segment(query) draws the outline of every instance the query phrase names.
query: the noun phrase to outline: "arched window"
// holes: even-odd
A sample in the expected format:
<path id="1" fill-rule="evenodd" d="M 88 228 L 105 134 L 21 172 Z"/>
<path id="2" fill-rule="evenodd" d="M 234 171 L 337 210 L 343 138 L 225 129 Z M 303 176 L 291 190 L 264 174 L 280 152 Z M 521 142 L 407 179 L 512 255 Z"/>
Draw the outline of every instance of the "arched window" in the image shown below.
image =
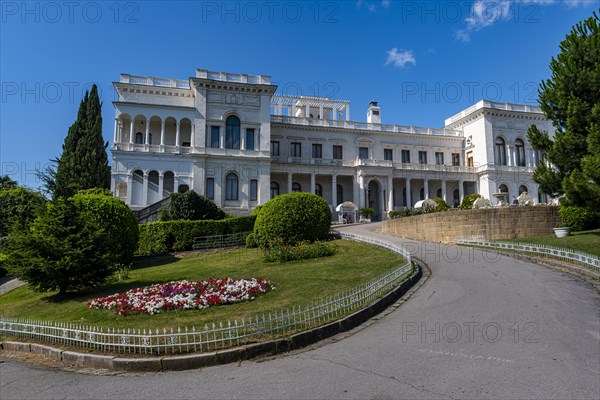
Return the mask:
<path id="1" fill-rule="evenodd" d="M 519 166 L 526 166 L 526 162 L 524 144 L 523 140 L 519 139 L 518 138 L 515 142 L 516 165 Z"/>
<path id="2" fill-rule="evenodd" d="M 518 192 L 520 196 L 523 192 L 528 192 L 528 188 L 524 185 L 520 185 L 519 188 Z"/>
<path id="3" fill-rule="evenodd" d="M 137 132 L 135 136 L 135 143 L 138 144 L 142 144 L 144 143 L 143 138 L 143 134 L 141 132 Z"/>
<path id="4" fill-rule="evenodd" d="M 321 185 L 317 183 L 316 182 L 315 189 L 315 194 L 322 197 L 323 193 L 323 190 Z"/>
<path id="5" fill-rule="evenodd" d="M 229 173 L 226 177 L 226 193 L 225 200 L 230 200 L 237 201 L 239 197 L 238 189 L 239 187 L 239 183 L 238 176 L 234 173 Z"/>
<path id="6" fill-rule="evenodd" d="M 189 186 L 185 184 L 182 184 L 178 186 L 178 192 L 180 193 L 184 193 L 188 191 L 189 190 Z"/>
<path id="7" fill-rule="evenodd" d="M 497 137 L 495 141 L 495 161 L 497 165 L 506 165 L 506 150 L 505 141 L 501 137 Z"/>
<path id="8" fill-rule="evenodd" d="M 237 116 L 231 115 L 226 120 L 226 128 L 225 147 L 229 149 L 240 149 L 240 124 L 241 126 L 240 120 Z"/>
<path id="9" fill-rule="evenodd" d="M 279 188 L 279 184 L 276 182 L 271 182 L 270 187 L 271 198 L 274 198 L 280 194 Z"/>
<path id="10" fill-rule="evenodd" d="M 337 203 L 339 204 L 344 202 L 344 193 L 342 185 L 338 184 L 337 185 Z M 338 204 L 334 205 L 337 206 L 337 205 Z"/>
<path id="11" fill-rule="evenodd" d="M 292 185 L 292 192 L 299 192 L 303 191 L 301 189 L 301 185 L 299 183 L 295 182 Z"/>

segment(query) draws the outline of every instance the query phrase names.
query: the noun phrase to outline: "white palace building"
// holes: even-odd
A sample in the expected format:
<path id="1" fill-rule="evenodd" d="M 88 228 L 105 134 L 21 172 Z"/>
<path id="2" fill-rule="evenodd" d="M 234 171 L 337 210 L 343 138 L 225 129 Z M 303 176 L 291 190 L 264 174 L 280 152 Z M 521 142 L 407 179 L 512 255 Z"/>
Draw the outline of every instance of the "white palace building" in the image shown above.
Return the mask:
<path id="1" fill-rule="evenodd" d="M 440 196 L 451 206 L 457 206 L 468 193 L 480 193 L 494 204 L 500 192 L 505 193 L 507 201 L 525 191 L 540 203 L 547 199 L 532 180 L 533 167 L 541 157 L 528 143 L 526 133 L 531 123 L 551 133 L 552 124 L 536 106 L 492 102 L 483 100 L 445 120 L 445 128 L 426 128 L 382 123 L 381 110 L 376 102 L 371 102 L 366 112 L 366 122 L 350 121 L 350 102 L 321 97 L 277 96 L 268 76 L 225 73 L 196 69 L 196 76 L 185 80 L 167 79 L 123 74 L 114 85 L 116 89 L 114 142 L 112 146 L 112 192 L 137 211 L 169 196 L 170 192 L 192 190 L 209 198 L 230 214 L 244 214 L 279 194 L 305 190 L 323 196 L 333 209 L 342 202 L 352 202 L 361 207 L 375 208 L 375 219 L 385 219 L 388 211 L 412 207 L 417 201 Z"/>

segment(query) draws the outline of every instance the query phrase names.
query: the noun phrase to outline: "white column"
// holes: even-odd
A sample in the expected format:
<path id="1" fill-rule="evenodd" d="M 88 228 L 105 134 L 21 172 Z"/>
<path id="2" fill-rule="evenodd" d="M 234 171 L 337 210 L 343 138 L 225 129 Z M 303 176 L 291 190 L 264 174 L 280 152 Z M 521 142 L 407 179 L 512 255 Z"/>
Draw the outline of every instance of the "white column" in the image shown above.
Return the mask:
<path id="1" fill-rule="evenodd" d="M 387 188 L 388 192 L 387 194 L 388 198 L 387 201 L 388 205 L 387 208 L 388 212 L 393 211 L 394 207 L 393 196 L 393 178 L 392 176 L 388 176 L 387 183 Z"/>
<path id="2" fill-rule="evenodd" d="M 462 203 L 464 196 L 464 181 L 460 180 L 459 181 L 458 189 L 459 191 L 459 204 L 463 204 Z"/>
<path id="3" fill-rule="evenodd" d="M 353 193 L 352 202 L 357 205 L 360 203 L 360 191 L 358 183 L 358 176 L 355 174 L 353 177 L 352 183 L 352 187 Z"/>
<path id="4" fill-rule="evenodd" d="M 532 149 L 532 160 L 534 168 L 537 164 L 538 160 L 537 161 L 538 152 L 536 150 Z"/>
<path id="5" fill-rule="evenodd" d="M 190 145 L 193 149 L 195 146 L 195 123 L 192 123 L 191 126 L 191 138 Z"/>
<path id="6" fill-rule="evenodd" d="M 506 145 L 506 155 L 507 159 L 506 162 L 507 166 L 509 166 L 513 165 L 512 147 L 508 145 Z"/>
<path id="7" fill-rule="evenodd" d="M 165 119 L 161 120 L 161 130 L 160 145 L 163 146 L 164 146 L 165 140 L 164 142 L 165 136 Z"/>
<path id="8" fill-rule="evenodd" d="M 366 194 L 364 184 L 364 178 L 361 174 L 359 177 L 358 175 L 359 196 L 359 205 L 358 203 L 359 208 L 365 208 L 366 207 L 365 202 L 366 204 Z"/>
<path id="9" fill-rule="evenodd" d="M 346 116 L 345 114 L 346 121 L 350 121 L 350 108 L 349 103 L 346 107 Z"/>
<path id="10" fill-rule="evenodd" d="M 134 131 L 135 125 L 134 127 L 135 121 L 134 119 L 131 119 L 130 128 L 130 132 L 129 143 L 132 144 L 134 143 Z"/>
<path id="11" fill-rule="evenodd" d="M 128 175 L 126 178 L 127 189 L 126 196 L 126 204 L 131 205 L 132 197 L 132 193 L 133 177 L 132 175 Z"/>
<path id="12" fill-rule="evenodd" d="M 310 192 L 313 194 L 317 194 L 315 193 L 316 189 L 316 177 L 314 173 L 311 173 L 310 176 Z"/>
<path id="13" fill-rule="evenodd" d="M 310 118 L 310 106 L 311 105 L 307 104 L 305 106 L 305 116 L 306 118 Z"/>
<path id="14" fill-rule="evenodd" d="M 441 185 L 442 193 L 442 197 L 445 202 L 447 202 L 447 193 L 446 182 L 447 181 L 443 180 L 441 182 L 442 187 Z"/>
<path id="15" fill-rule="evenodd" d="M 322 103 L 319 107 L 319 118 L 321 119 L 325 119 L 324 114 L 323 116 L 324 109 L 323 111 L 323 107 Z"/>
<path id="16" fill-rule="evenodd" d="M 162 172 L 159 173 L 159 177 L 158 192 L 159 190 L 158 198 L 159 200 L 163 200 L 164 196 L 163 194 L 164 192 L 164 176 Z"/>
<path id="17" fill-rule="evenodd" d="M 412 209 L 411 188 L 411 179 L 407 177 L 406 180 L 406 206 L 408 209 Z"/>
<path id="18" fill-rule="evenodd" d="M 175 123 L 176 127 L 176 146 L 180 146 L 180 122 L 176 121 Z"/>
<path id="19" fill-rule="evenodd" d="M 241 128 L 240 131 L 240 149 L 246 150 L 246 135 L 245 128 L 243 132 Z"/>
<path id="20" fill-rule="evenodd" d="M 429 199 L 429 188 L 428 179 L 424 179 L 424 199 Z"/>
<path id="21" fill-rule="evenodd" d="M 143 181 L 143 198 L 142 203 L 143 205 L 147 205 L 148 203 L 148 184 L 149 182 L 148 177 L 148 173 L 146 172 L 144 172 Z"/>
<path id="22" fill-rule="evenodd" d="M 119 121 L 118 118 L 115 118 L 114 133 L 114 138 L 113 142 L 116 143 L 118 142 L 118 125 Z"/>
<path id="23" fill-rule="evenodd" d="M 145 144 L 148 145 L 150 144 L 149 140 L 150 128 L 150 124 L 148 119 L 146 119 L 146 127 L 145 140 Z"/>
<path id="24" fill-rule="evenodd" d="M 332 175 L 331 179 L 331 183 L 332 187 L 331 188 L 331 197 L 332 207 L 334 211 L 338 204 L 337 193 L 337 175 Z"/>
<path id="25" fill-rule="evenodd" d="M 288 173 L 287 176 L 287 193 L 292 193 L 292 173 Z"/>
<path id="26" fill-rule="evenodd" d="M 337 120 L 337 110 L 335 106 L 334 105 L 332 112 L 332 118 L 333 120 Z"/>

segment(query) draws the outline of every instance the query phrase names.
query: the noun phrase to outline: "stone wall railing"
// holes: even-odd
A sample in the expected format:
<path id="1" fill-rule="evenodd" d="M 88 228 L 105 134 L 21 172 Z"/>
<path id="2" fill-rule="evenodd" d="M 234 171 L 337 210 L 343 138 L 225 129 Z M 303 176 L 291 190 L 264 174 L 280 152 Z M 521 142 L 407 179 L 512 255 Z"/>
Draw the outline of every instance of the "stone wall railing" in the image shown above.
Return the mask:
<path id="1" fill-rule="evenodd" d="M 457 238 L 467 238 L 493 240 L 502 240 L 544 235 L 553 233 L 553 228 L 561 225 L 557 206 L 511 206 L 472 210 L 459 210 L 426 214 L 384 221 L 382 225 L 382 232 L 412 239 L 448 243 L 454 243 Z"/>

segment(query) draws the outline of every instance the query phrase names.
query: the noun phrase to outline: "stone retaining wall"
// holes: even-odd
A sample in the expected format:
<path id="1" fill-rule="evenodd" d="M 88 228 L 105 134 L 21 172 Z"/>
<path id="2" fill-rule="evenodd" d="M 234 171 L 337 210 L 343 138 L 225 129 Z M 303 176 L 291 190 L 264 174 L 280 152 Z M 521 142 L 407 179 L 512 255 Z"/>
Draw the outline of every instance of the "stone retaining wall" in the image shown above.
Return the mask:
<path id="1" fill-rule="evenodd" d="M 519 206 L 517 207 L 502 207 L 486 209 L 468 210 L 457 210 L 413 216 L 384 221 L 381 228 L 384 233 L 400 236 L 412 239 L 448 243 L 452 243 L 457 238 L 478 238 L 490 240 L 504 240 L 549 234 L 553 233 L 553 229 L 561 224 L 557 206 L 537 206 L 533 207 Z"/>

